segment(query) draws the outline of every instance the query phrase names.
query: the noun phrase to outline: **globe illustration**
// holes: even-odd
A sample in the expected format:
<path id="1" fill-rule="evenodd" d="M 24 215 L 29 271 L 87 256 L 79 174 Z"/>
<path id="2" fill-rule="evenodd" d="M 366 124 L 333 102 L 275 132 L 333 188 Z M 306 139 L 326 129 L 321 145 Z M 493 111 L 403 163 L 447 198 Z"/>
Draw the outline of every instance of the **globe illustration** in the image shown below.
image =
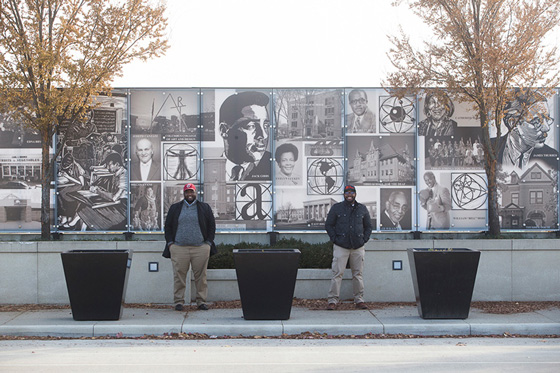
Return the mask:
<path id="1" fill-rule="evenodd" d="M 321 158 L 317 159 L 308 159 L 308 194 L 313 194 L 328 195 L 337 193 L 341 190 L 343 183 L 343 168 L 341 163 L 339 160 L 332 158 Z"/>

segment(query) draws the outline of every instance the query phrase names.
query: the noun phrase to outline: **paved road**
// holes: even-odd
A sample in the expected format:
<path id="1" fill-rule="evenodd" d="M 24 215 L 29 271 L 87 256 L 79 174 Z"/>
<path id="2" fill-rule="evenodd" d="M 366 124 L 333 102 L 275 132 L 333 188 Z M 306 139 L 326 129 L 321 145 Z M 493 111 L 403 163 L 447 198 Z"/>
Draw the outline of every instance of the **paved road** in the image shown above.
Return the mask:
<path id="1" fill-rule="evenodd" d="M 560 339 L 509 338 L 505 339 L 479 338 L 460 338 L 438 339 L 427 338 L 421 339 L 377 340 L 226 340 L 73 340 L 51 341 L 32 340 L 20 341 L 0 341 L 0 372 L 73 372 L 77 371 L 94 372 L 189 371 L 196 372 L 346 372 L 394 371 L 435 372 L 464 371 L 489 372 L 503 371 L 514 372 L 560 372 Z"/>

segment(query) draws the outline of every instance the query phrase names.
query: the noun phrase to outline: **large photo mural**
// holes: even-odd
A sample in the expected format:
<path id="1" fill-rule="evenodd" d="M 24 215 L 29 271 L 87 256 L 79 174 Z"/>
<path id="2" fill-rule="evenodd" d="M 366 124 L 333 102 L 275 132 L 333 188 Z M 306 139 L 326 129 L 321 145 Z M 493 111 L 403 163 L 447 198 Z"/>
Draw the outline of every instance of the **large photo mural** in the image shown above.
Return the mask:
<path id="1" fill-rule="evenodd" d="M 351 88 L 229 89 L 139 89 L 117 90 L 110 96 L 100 96 L 82 122 L 72 127 L 61 126 L 55 143 L 58 154 L 52 204 L 54 231 L 146 232 L 162 233 L 168 207 L 183 198 L 182 187 L 187 182 L 195 184 L 201 199 L 210 204 L 215 215 L 218 231 L 322 231 L 327 214 L 332 205 L 342 200 L 342 190 L 346 183 L 357 186 L 357 200 L 367 206 L 376 232 L 408 232 L 483 231 L 487 229 L 487 184 L 482 134 L 477 116 L 469 104 L 461 101 L 450 92 L 430 91 L 416 96 L 394 97 L 381 88 Z M 498 200 L 502 230 L 558 230 L 558 141 L 557 96 L 545 97 L 527 90 L 507 104 L 502 123 L 491 123 L 491 142 L 498 147 Z M 37 134 L 3 113 L 0 117 L 0 221 L 3 232 L 40 230 L 41 166 L 41 142 Z M 501 138 L 496 135 L 496 125 L 501 126 Z"/>

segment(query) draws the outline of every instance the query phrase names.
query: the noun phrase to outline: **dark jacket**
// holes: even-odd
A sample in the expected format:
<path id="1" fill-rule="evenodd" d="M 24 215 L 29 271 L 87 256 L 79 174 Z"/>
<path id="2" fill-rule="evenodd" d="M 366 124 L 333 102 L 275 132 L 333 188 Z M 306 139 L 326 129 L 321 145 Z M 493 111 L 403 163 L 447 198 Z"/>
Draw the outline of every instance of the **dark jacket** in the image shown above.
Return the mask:
<path id="1" fill-rule="evenodd" d="M 332 206 L 328 214 L 327 219 L 325 224 L 325 228 L 332 242 L 337 245 L 349 249 L 357 249 L 363 246 L 369 240 L 372 230 L 372 224 L 369 212 L 365 206 L 355 201 L 353 206 L 345 200 Z"/>
<path id="2" fill-rule="evenodd" d="M 199 224 L 204 240 L 211 243 L 211 255 L 217 252 L 214 242 L 216 226 L 214 216 L 211 207 L 206 203 L 197 200 L 196 203 Z M 182 207 L 185 201 L 183 200 L 172 205 L 169 210 L 165 222 L 164 229 L 165 233 L 166 245 L 162 255 L 167 258 L 170 258 L 170 253 L 169 248 L 170 244 L 174 242 L 178 226 L 178 222 Z"/>

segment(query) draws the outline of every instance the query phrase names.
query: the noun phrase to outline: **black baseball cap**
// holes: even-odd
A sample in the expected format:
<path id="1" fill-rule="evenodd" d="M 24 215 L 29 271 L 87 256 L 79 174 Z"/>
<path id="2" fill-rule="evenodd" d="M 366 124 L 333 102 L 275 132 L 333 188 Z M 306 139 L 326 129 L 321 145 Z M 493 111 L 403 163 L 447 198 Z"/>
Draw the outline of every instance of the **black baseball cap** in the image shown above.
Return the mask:
<path id="1" fill-rule="evenodd" d="M 344 189 L 345 194 L 347 192 L 356 192 L 356 190 L 354 186 L 352 185 L 346 185 Z"/>

